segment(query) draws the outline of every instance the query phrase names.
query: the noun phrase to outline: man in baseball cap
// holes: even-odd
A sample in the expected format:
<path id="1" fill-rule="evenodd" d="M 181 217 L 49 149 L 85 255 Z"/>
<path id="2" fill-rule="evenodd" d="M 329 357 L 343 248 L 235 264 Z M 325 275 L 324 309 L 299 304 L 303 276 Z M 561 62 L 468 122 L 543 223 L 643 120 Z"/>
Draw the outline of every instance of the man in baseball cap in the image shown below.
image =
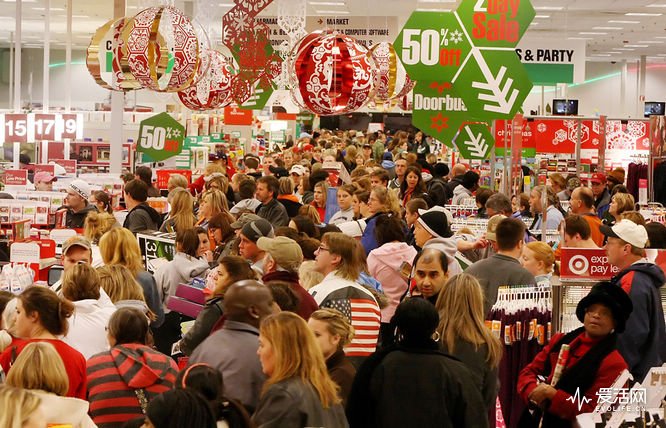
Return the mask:
<path id="1" fill-rule="evenodd" d="M 262 237 L 274 238 L 274 231 L 272 225 L 266 220 L 261 218 L 247 223 L 242 227 L 240 234 L 239 254 L 247 260 L 252 263 L 252 268 L 263 276 L 264 270 L 264 261 L 265 251 L 261 249 L 257 246 L 257 241 Z"/>
<path id="2" fill-rule="evenodd" d="M 35 187 L 35 191 L 53 191 L 53 182 L 57 181 L 57 178 L 50 173 L 46 171 L 41 171 L 34 174 L 33 182 Z"/>
<path id="3" fill-rule="evenodd" d="M 89 204 L 88 200 L 90 199 L 91 189 L 88 183 L 80 179 L 74 179 L 69 185 L 67 189 L 67 195 L 65 199 L 65 207 L 67 208 L 66 219 L 66 227 L 74 229 L 82 229 L 84 226 L 85 219 L 89 212 L 97 211 L 95 205 Z"/>
<path id="4" fill-rule="evenodd" d="M 666 327 L 661 302 L 660 289 L 666 281 L 662 268 L 647 260 L 645 249 L 648 243 L 648 236 L 645 228 L 624 218 L 612 227 L 602 225 L 599 230 L 608 237 L 605 248 L 609 263 L 621 271 L 611 279 L 611 283 L 621 288 L 629 295 L 634 309 L 626 323 L 626 332 L 618 336 L 618 349 L 624 358 L 634 379 L 642 380 L 651 367 L 661 366 L 666 360 Z"/>
<path id="5" fill-rule="evenodd" d="M 78 264 L 82 263 L 89 264 L 93 264 L 92 246 L 89 240 L 82 236 L 77 235 L 68 239 L 63 243 L 62 254 L 62 259 L 63 271 L 67 271 Z M 51 286 L 52 290 L 59 294 L 61 290 L 62 282 L 63 281 L 59 280 Z"/>
<path id="6" fill-rule="evenodd" d="M 307 321 L 312 313 L 318 309 L 318 305 L 312 296 L 300 285 L 298 271 L 303 261 L 303 253 L 301 248 L 297 242 L 285 236 L 278 236 L 274 238 L 262 237 L 257 240 L 257 247 L 265 252 L 264 261 L 264 273 L 262 280 L 266 285 L 270 281 L 279 281 L 287 283 L 298 299 L 298 305 L 295 312 Z"/>
<path id="7" fill-rule="evenodd" d="M 611 198 L 610 194 L 606 186 L 606 176 L 602 173 L 594 173 L 592 176 L 590 181 L 593 194 L 595 198 L 595 206 L 597 214 L 600 219 L 603 219 L 610 206 Z"/>

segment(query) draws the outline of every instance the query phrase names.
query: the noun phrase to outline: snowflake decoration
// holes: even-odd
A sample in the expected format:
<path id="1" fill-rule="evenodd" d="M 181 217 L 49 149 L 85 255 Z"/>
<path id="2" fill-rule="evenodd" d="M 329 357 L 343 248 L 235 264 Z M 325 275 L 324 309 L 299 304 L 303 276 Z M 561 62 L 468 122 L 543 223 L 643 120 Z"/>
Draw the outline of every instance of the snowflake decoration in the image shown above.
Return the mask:
<path id="1" fill-rule="evenodd" d="M 463 41 L 463 35 L 460 31 L 456 30 L 455 30 L 450 34 L 449 41 L 455 44 L 457 44 Z"/>
<path id="2" fill-rule="evenodd" d="M 543 123 L 539 123 L 537 126 L 537 130 L 539 133 L 543 133 L 546 132 L 547 128 L 547 125 Z"/>

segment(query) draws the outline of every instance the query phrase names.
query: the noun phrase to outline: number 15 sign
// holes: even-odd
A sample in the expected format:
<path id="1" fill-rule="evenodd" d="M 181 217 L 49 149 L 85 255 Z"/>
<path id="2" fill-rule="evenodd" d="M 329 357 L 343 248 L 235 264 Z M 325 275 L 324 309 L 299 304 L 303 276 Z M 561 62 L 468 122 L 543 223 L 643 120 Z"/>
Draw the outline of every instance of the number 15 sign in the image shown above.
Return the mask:
<path id="1" fill-rule="evenodd" d="M 83 139 L 83 114 L 41 114 L 29 113 L 27 114 L 0 114 L 0 122 L 2 126 L 0 129 L 0 144 L 6 142 L 11 143 L 16 142 L 23 143 L 41 141 L 60 141 L 64 139 Z"/>

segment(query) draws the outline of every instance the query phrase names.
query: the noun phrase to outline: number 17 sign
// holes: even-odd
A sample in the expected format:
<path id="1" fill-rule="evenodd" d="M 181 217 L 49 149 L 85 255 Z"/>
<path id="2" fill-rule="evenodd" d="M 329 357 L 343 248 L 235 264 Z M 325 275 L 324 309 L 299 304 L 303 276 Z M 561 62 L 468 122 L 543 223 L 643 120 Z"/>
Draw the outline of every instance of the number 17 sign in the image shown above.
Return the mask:
<path id="1" fill-rule="evenodd" d="M 2 125 L 0 129 L 0 144 L 7 142 L 11 143 L 15 142 L 22 143 L 41 141 L 60 141 L 64 139 L 83 139 L 83 114 L 39 114 L 29 113 L 27 114 L 0 114 L 0 122 Z"/>

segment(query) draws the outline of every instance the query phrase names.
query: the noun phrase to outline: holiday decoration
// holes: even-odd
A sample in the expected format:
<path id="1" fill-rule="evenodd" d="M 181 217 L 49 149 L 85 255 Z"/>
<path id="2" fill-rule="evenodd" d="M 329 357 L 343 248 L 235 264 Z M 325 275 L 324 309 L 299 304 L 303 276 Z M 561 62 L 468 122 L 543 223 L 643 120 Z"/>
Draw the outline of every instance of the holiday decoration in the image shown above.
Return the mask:
<path id="1" fill-rule="evenodd" d="M 373 46 L 368 53 L 368 55 L 374 63 L 376 69 L 373 88 L 372 101 L 378 107 L 392 100 L 401 98 L 411 91 L 416 83 L 410 79 L 405 70 L 392 44 L 387 42 L 382 42 Z"/>
<path id="2" fill-rule="evenodd" d="M 86 63 L 88 70 L 98 84 L 104 88 L 112 90 L 122 90 L 126 91 L 130 90 L 139 89 L 141 86 L 130 73 L 124 74 L 120 70 L 116 55 L 118 48 L 122 43 L 120 36 L 124 27 L 128 23 L 128 18 L 111 19 L 98 29 L 93 36 L 87 50 Z"/>
<path id="3" fill-rule="evenodd" d="M 190 20 L 179 10 L 171 6 L 161 6 L 146 9 L 140 12 L 128 22 L 122 33 L 123 43 L 120 47 L 119 58 L 123 73 L 130 73 L 145 88 L 161 92 L 176 92 L 189 87 L 196 74 L 199 63 L 199 47 L 194 28 Z M 162 36 L 162 40 L 158 39 L 158 34 Z M 163 27 L 167 30 L 162 32 Z"/>
<path id="4" fill-rule="evenodd" d="M 294 71 L 297 84 L 292 91 L 296 103 L 319 115 L 334 115 L 352 112 L 363 106 L 369 99 L 372 88 L 374 72 L 367 55 L 368 51 L 353 38 L 333 31 L 313 32 L 304 37 L 292 53 L 294 57 Z"/>
<path id="5" fill-rule="evenodd" d="M 231 101 L 232 68 L 225 57 L 220 52 L 213 50 L 206 50 L 201 56 L 201 65 L 193 84 L 185 90 L 178 92 L 179 99 L 186 107 L 192 110 L 209 110 L 221 108 L 227 106 Z"/>
<path id="6" fill-rule="evenodd" d="M 269 30 L 268 26 L 255 20 L 255 16 L 270 4 L 273 0 L 235 0 L 236 6 L 223 16 L 223 42 L 231 51 L 238 64 L 238 73 L 232 78 L 232 97 L 238 104 L 242 104 L 249 100 L 258 89 L 264 94 L 269 96 L 273 89 L 273 80 L 280 75 L 282 67 L 282 59 L 274 51 L 270 43 Z M 264 106 L 256 101 L 250 104 L 253 109 L 260 109 Z M 257 100 L 261 99 L 267 101 L 269 97 L 258 97 Z"/>

